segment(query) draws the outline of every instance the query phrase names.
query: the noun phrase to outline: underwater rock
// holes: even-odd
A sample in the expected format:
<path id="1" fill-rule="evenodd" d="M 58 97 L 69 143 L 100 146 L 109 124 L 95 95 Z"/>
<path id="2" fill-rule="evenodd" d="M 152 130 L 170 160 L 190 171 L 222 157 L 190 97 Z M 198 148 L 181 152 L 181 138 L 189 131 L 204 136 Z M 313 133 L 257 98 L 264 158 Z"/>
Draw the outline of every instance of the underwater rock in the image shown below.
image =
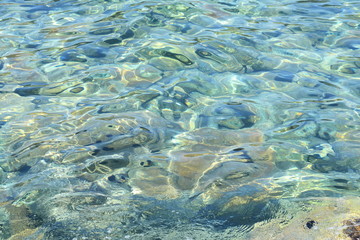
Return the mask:
<path id="1" fill-rule="evenodd" d="M 142 223 L 141 215 L 137 208 L 141 206 L 141 202 L 134 199 L 131 200 L 127 197 L 123 197 L 121 201 L 111 198 L 107 198 L 105 195 L 89 191 L 87 192 L 80 192 L 61 194 L 56 194 L 53 198 L 53 202 L 50 206 L 50 202 L 40 203 L 42 207 L 50 209 L 48 216 L 49 220 L 46 224 L 46 227 L 42 229 L 43 233 L 47 239 L 71 239 L 77 236 L 87 236 L 93 239 L 100 239 L 100 236 L 111 235 L 124 236 L 126 232 L 136 231 L 132 227 L 132 223 Z M 114 221 L 126 227 L 115 227 Z M 107 218 L 109 213 L 111 213 L 112 219 Z M 108 200 L 113 204 L 107 204 Z M 92 218 L 90 225 L 88 220 Z M 76 217 L 80 214 L 81 218 Z"/>
<path id="2" fill-rule="evenodd" d="M 235 185 L 259 175 L 263 174 L 271 169 L 271 163 L 267 163 L 271 158 L 271 151 L 268 151 L 267 147 L 261 145 L 262 139 L 262 134 L 255 129 L 237 130 L 220 130 L 208 128 L 201 128 L 196 130 L 178 135 L 174 141 L 180 144 L 179 149 L 175 149 L 170 152 L 171 160 L 168 170 L 175 174 L 174 179 L 177 188 L 185 190 L 191 190 L 193 197 L 201 194 L 205 189 L 219 181 L 229 186 Z"/>
<path id="3" fill-rule="evenodd" d="M 40 226 L 43 222 L 41 218 L 37 216 L 30 212 L 30 210 L 24 205 L 18 206 L 14 206 L 10 205 L 6 207 L 6 209 L 10 216 L 9 222 L 10 226 L 11 230 L 10 230 L 12 235 L 18 234 L 27 230 L 28 229 L 34 229 Z"/>
<path id="4" fill-rule="evenodd" d="M 198 120 L 197 127 L 212 127 L 222 129 L 236 129 L 247 128 L 252 127 L 255 123 L 257 119 L 256 115 L 251 109 L 248 104 L 240 99 L 229 99 L 229 101 L 224 101 L 222 104 L 219 100 L 217 103 L 204 108 L 203 112 L 199 115 Z"/>
<path id="5" fill-rule="evenodd" d="M 74 50 L 69 50 L 71 51 L 64 52 L 61 54 L 60 59 L 61 61 L 72 62 L 87 62 L 87 59 L 83 57 L 77 52 Z"/>
<path id="6" fill-rule="evenodd" d="M 360 219 L 354 219 L 350 220 L 347 220 L 344 222 L 344 226 L 347 228 L 342 231 L 352 239 L 350 240 L 355 240 L 360 238 Z"/>
<path id="7" fill-rule="evenodd" d="M 307 151 L 306 147 L 302 146 L 300 146 L 294 142 L 289 143 L 285 142 L 280 142 L 280 144 L 275 144 L 271 145 L 271 148 L 274 153 L 273 156 L 275 162 L 275 166 L 279 169 L 283 170 L 284 171 L 288 169 L 301 169 L 308 165 L 306 161 L 307 159 L 305 154 Z"/>
<path id="8" fill-rule="evenodd" d="M 349 169 L 356 171 L 360 170 L 360 163 L 359 159 L 360 147 L 360 142 L 358 141 L 353 141 L 349 140 L 349 141 L 345 140 L 335 141 L 332 145 L 332 146 L 336 155 L 335 156 L 335 162 L 337 166 L 342 167 L 345 171 Z"/>
<path id="9" fill-rule="evenodd" d="M 277 77 L 276 75 L 274 79 L 275 81 L 286 82 L 292 82 L 294 77 L 294 74 L 290 72 L 286 71 L 280 71 L 278 72 L 277 73 Z"/>
<path id="10" fill-rule="evenodd" d="M 106 54 L 104 52 L 105 49 L 97 48 L 86 48 L 83 50 L 84 54 L 85 55 L 90 58 L 102 58 L 106 57 Z"/>
<path id="11" fill-rule="evenodd" d="M 191 52 L 192 48 L 180 48 L 177 46 L 171 45 L 167 43 L 163 42 L 157 42 L 147 47 L 145 47 L 136 52 L 135 55 L 136 56 L 143 59 L 147 59 L 148 63 L 159 69 L 163 71 L 169 71 L 192 68 L 197 67 L 193 60 L 194 56 Z"/>
<path id="12" fill-rule="evenodd" d="M 175 142 L 179 145 L 168 153 L 163 152 L 165 159 L 161 158 L 156 163 L 145 161 L 146 163 L 141 162 L 137 168 L 130 170 L 129 175 L 129 184 L 134 194 L 154 197 L 158 199 L 169 199 L 180 198 L 183 194 L 187 193 L 191 199 L 195 198 L 201 194 L 204 199 L 208 198 L 215 199 L 222 192 L 230 191 L 240 185 L 264 175 L 271 171 L 272 167 L 272 151 L 265 146 L 261 145 L 262 138 L 262 134 L 255 129 L 241 130 L 234 131 L 205 128 L 177 135 Z"/>
<path id="13" fill-rule="evenodd" d="M 276 213 L 274 218 L 269 221 L 265 221 L 256 223 L 253 230 L 246 237 L 250 239 L 261 240 L 265 234 L 268 238 L 275 239 L 286 239 L 291 238 L 296 240 L 307 239 L 311 240 L 330 239 L 348 240 L 353 239 L 352 236 L 357 236 L 358 232 L 358 228 L 356 220 L 359 215 L 359 211 L 357 206 L 359 203 L 359 199 L 355 197 L 333 198 L 328 198 L 324 197 L 316 199 L 306 199 L 300 200 L 284 199 L 279 201 L 282 211 Z M 280 213 L 285 210 L 287 214 Z"/>
<path id="14" fill-rule="evenodd" d="M 163 200 L 168 199 L 173 199 L 181 197 L 181 192 L 173 185 L 171 180 L 170 175 L 165 169 L 157 167 L 147 167 L 149 168 L 135 169 L 129 172 L 129 185 L 131 186 L 133 194 L 138 194 L 152 197 Z"/>
<path id="15" fill-rule="evenodd" d="M 68 131 L 68 135 L 64 138 L 61 133 L 52 134 L 52 132 L 47 133 L 40 130 L 31 133 L 23 137 L 12 143 L 9 147 L 9 151 L 11 149 L 11 158 L 7 163 L 2 166 L 5 171 L 19 171 L 23 165 L 31 166 L 41 159 L 46 159 L 64 164 L 67 164 L 84 161 L 98 157 L 121 152 L 128 148 L 132 148 L 135 146 L 150 145 L 154 147 L 159 146 L 170 139 L 175 132 L 180 129 L 176 124 L 170 123 L 151 112 L 147 111 L 139 111 L 114 114 L 102 114 L 90 119 L 84 119 L 79 121 L 77 126 Z M 51 126 L 56 128 L 56 125 Z"/>
<path id="16" fill-rule="evenodd" d="M 325 173 L 327 173 L 331 171 L 346 171 L 346 169 L 340 165 L 336 159 L 336 154 L 333 149 L 333 146 L 329 144 L 324 143 L 312 147 L 309 149 L 307 159 L 306 161 L 311 163 L 312 165 L 312 169 Z"/>
<path id="17" fill-rule="evenodd" d="M 122 40 L 121 38 L 110 38 L 112 39 L 108 39 L 104 41 L 104 43 L 112 45 L 115 44 L 119 44 L 123 41 Z"/>
<path id="18" fill-rule="evenodd" d="M 139 38 L 139 33 L 134 32 L 138 26 L 139 25 L 134 25 L 137 26 L 137 27 L 127 28 L 121 31 L 121 33 L 118 29 L 116 32 L 119 34 L 116 34 L 116 37 L 105 39 L 107 40 L 104 40 L 102 45 L 105 47 L 111 45 L 117 46 L 126 44 L 126 41 L 123 40 L 132 39 L 135 37 L 135 33 Z M 107 34 L 101 34 L 103 35 L 107 35 L 110 33 L 105 33 Z M 116 30 L 112 29 L 112 31 L 114 31 Z M 111 31 L 110 29 L 109 31 Z M 137 32 L 139 32 L 138 30 Z"/>
<path id="19" fill-rule="evenodd" d="M 322 100 L 315 101 L 321 103 L 320 107 L 324 109 L 324 110 L 318 112 L 316 121 L 319 127 L 317 134 L 319 138 L 330 141 L 343 140 L 353 140 L 358 141 L 360 137 L 357 137 L 356 124 L 357 126 L 357 114 L 351 109 L 349 109 L 349 106 L 344 106 L 342 98 L 336 98 L 334 99 L 331 98 Z M 337 118 L 333 116 L 342 116 L 341 118 Z"/>
<path id="20" fill-rule="evenodd" d="M 78 146 L 89 146 L 90 148 L 95 147 L 98 151 L 94 150 L 92 151 L 96 156 L 100 156 L 109 152 L 115 152 L 125 148 L 137 145 L 161 145 L 172 136 L 171 132 L 176 130 L 178 127 L 174 124 L 169 123 L 152 112 L 146 111 L 139 111 L 137 112 L 130 112 L 115 114 L 101 114 L 98 118 L 94 118 L 81 128 L 76 130 L 75 139 Z"/>
<path id="21" fill-rule="evenodd" d="M 33 83 L 29 83 L 23 84 L 25 87 L 17 88 L 13 91 L 21 96 L 30 96 L 37 95 L 48 96 L 61 95 L 65 96 L 78 95 L 85 95 L 92 94 L 99 90 L 99 86 L 91 82 L 84 82 L 80 80 L 75 80 L 73 81 L 67 80 L 51 84 Z"/>
<path id="22" fill-rule="evenodd" d="M 149 59 L 149 64 L 153 65 L 155 67 L 160 70 L 165 71 L 174 71 L 179 70 L 183 68 L 183 64 L 180 62 L 176 60 L 167 58 L 165 57 L 155 57 L 150 60 Z"/>
<path id="23" fill-rule="evenodd" d="M 240 143 L 259 142 L 263 142 L 263 133 L 256 129 L 232 130 L 222 130 L 211 128 L 201 128 L 178 135 L 174 141 L 182 145 L 201 144 L 214 147 L 218 146 L 221 147 L 227 146 L 227 147 L 231 146 L 235 146 Z"/>

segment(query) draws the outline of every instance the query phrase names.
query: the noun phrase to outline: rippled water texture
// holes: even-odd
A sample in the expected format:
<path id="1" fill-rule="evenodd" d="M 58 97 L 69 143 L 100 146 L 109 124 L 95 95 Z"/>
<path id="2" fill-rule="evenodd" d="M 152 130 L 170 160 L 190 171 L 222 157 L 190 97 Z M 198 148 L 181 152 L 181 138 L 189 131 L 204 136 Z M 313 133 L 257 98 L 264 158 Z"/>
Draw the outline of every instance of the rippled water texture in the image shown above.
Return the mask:
<path id="1" fill-rule="evenodd" d="M 360 7 L 359 0 L 243 0 L 220 1 L 210 0 L 158 1 L 86 0 L 0 0 L 0 239 L 60 240 L 83 239 L 95 240 L 112 239 L 195 239 L 322 239 L 354 240 L 360 238 Z"/>

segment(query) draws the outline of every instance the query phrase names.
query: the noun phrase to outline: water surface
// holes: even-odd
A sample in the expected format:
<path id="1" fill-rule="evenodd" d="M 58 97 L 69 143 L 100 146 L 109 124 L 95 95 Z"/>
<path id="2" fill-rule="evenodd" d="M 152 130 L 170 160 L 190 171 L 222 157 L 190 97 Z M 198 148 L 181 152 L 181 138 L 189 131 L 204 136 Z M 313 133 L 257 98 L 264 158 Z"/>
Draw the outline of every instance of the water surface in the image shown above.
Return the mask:
<path id="1" fill-rule="evenodd" d="M 273 239 L 359 239 L 360 137 L 360 4 L 356 0 L 282 1 L 215 1 L 211 0 L 189 1 L 75 1 L 71 0 L 53 1 L 0 0 L 0 9 L 0 239 Z"/>

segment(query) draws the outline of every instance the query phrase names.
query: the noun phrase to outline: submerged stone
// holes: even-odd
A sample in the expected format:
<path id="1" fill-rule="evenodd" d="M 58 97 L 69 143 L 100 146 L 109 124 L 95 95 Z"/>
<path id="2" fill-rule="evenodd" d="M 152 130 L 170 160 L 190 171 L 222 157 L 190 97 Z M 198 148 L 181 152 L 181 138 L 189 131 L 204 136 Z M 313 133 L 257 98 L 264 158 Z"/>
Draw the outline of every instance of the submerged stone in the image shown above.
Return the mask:
<path id="1" fill-rule="evenodd" d="M 22 87 L 24 88 L 19 88 L 15 89 L 15 91 L 14 92 L 21 96 L 28 96 L 35 95 L 39 95 L 40 91 L 41 88 L 39 87 Z"/>
<path id="2" fill-rule="evenodd" d="M 84 48 L 84 53 L 87 57 L 94 58 L 102 58 L 106 57 L 106 55 L 102 49 L 96 48 L 86 48 L 85 50 Z"/>
<path id="3" fill-rule="evenodd" d="M 116 44 L 118 44 L 122 42 L 122 39 L 120 38 L 114 38 L 110 39 L 104 40 L 104 42 L 111 45 Z"/>
<path id="4" fill-rule="evenodd" d="M 344 222 L 344 226 L 347 227 L 342 231 L 352 239 L 350 240 L 355 240 L 360 238 L 360 219 L 350 219 L 352 220 L 347 220 Z"/>
<path id="5" fill-rule="evenodd" d="M 203 114 L 199 115 L 197 127 L 214 127 L 222 129 L 223 128 L 232 129 L 236 129 L 247 128 L 252 127 L 255 123 L 257 119 L 256 115 L 251 110 L 246 104 L 241 101 L 229 101 L 222 104 L 215 104 L 204 109 Z"/>
<path id="6" fill-rule="evenodd" d="M 233 131 L 225 130 L 219 130 L 208 128 L 204 128 L 178 135 L 175 141 L 181 145 L 178 150 L 171 151 L 171 156 L 172 160 L 169 169 L 175 174 L 174 180 L 178 188 L 186 190 L 190 190 L 193 198 L 206 191 L 208 191 L 204 197 L 213 194 L 218 194 L 215 189 L 219 188 L 219 192 L 226 191 L 226 189 L 236 185 L 260 175 L 271 169 L 266 161 L 271 158 L 271 152 L 268 152 L 266 147 L 261 147 L 262 134 L 254 129 Z M 262 160 L 266 162 L 257 162 L 257 160 Z M 227 186 L 223 190 L 221 185 Z"/>
<path id="7" fill-rule="evenodd" d="M 65 139 L 61 139 L 61 135 L 54 135 L 52 141 L 44 141 L 51 133 L 43 133 L 36 131 L 12 144 L 13 151 L 11 157 L 14 161 L 10 160 L 2 167 L 8 171 L 19 171 L 24 164 L 30 167 L 34 165 L 37 161 L 43 158 L 58 162 L 65 164 L 78 163 L 87 159 L 119 153 L 131 150 L 135 146 L 146 146 L 144 145 L 161 146 L 171 137 L 171 133 L 178 131 L 178 126 L 174 124 L 168 123 L 163 119 L 159 118 L 156 114 L 146 111 L 140 111 L 135 113 L 131 112 L 116 114 L 102 114 L 88 121 L 84 126 L 76 127 L 71 130 L 72 134 Z M 116 165 L 115 159 L 111 158 L 102 160 L 101 165 Z M 26 138 L 37 135 L 35 139 L 31 140 Z"/>
<path id="8" fill-rule="evenodd" d="M 182 69 L 183 67 L 181 62 L 170 58 L 164 57 L 153 57 L 149 62 L 149 64 L 155 67 L 160 70 L 165 71 L 173 71 Z"/>
<path id="9" fill-rule="evenodd" d="M 356 198 L 348 197 L 338 199 L 334 198 L 323 197 L 316 201 L 304 199 L 300 201 L 285 200 L 279 200 L 281 209 L 286 209 L 287 215 L 275 214 L 278 217 L 255 224 L 254 229 L 246 237 L 253 239 L 261 239 L 265 235 L 273 239 L 290 237 L 297 240 L 305 239 L 318 239 L 335 238 L 341 240 L 357 239 L 355 238 L 350 238 L 357 235 L 356 217 L 359 213 L 355 206 L 360 202 Z M 341 202 L 346 203 L 346 205 L 340 204 L 342 207 L 336 207 Z M 323 214 L 325 212 L 328 214 Z"/>
<path id="10" fill-rule="evenodd" d="M 61 62 L 62 61 L 73 62 L 87 62 L 87 59 L 81 56 L 81 54 L 80 54 L 75 51 L 70 51 L 66 52 L 63 52 L 60 57 Z"/>
<path id="11" fill-rule="evenodd" d="M 294 74 L 290 72 L 282 72 L 278 73 L 276 77 L 274 79 L 275 81 L 288 82 L 292 82 L 294 77 Z"/>

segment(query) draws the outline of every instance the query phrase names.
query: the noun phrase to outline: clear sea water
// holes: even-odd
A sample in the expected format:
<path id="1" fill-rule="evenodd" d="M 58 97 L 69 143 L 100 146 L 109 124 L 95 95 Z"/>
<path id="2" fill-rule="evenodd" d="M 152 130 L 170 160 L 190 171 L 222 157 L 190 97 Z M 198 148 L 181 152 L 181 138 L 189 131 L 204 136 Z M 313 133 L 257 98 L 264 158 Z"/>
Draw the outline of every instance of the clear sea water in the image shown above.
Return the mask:
<path id="1" fill-rule="evenodd" d="M 143 239 L 147 240 L 198 239 L 360 239 L 360 4 L 358 0 L 222 0 L 147 1 L 103 0 L 0 0 L 0 239 L 63 240 Z"/>

